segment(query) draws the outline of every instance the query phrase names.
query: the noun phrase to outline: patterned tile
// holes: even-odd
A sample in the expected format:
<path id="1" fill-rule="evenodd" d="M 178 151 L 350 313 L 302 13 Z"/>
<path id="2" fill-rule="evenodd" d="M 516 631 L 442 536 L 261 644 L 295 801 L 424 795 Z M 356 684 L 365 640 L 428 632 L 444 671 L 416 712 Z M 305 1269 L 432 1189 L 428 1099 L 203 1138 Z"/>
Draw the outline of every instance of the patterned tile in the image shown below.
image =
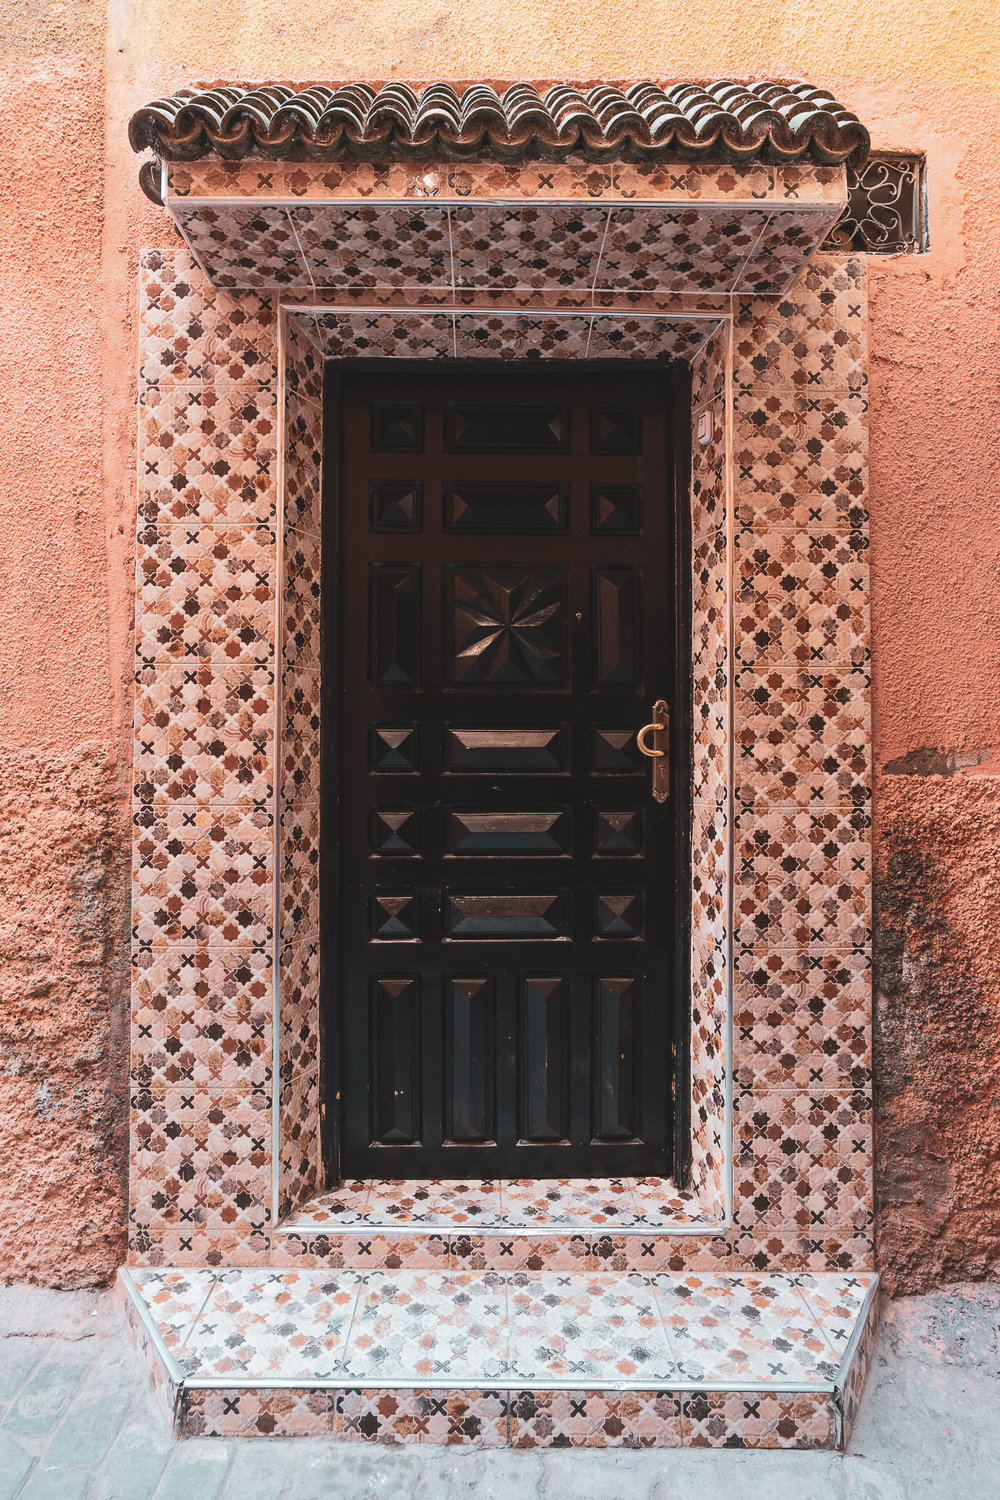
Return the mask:
<path id="1" fill-rule="evenodd" d="M 772 216 L 732 285 L 736 292 L 743 295 L 772 296 L 788 291 L 793 285 L 807 259 L 818 247 L 839 215 L 840 203 L 779 211 Z"/>
<path id="2" fill-rule="evenodd" d="M 567 359 L 586 359 L 592 319 L 591 314 L 560 314 L 546 313 L 515 315 L 496 312 L 472 313 L 458 311 L 455 318 L 456 352 L 458 358 L 486 358 L 503 360 L 552 358 Z"/>
<path id="3" fill-rule="evenodd" d="M 516 1448 L 608 1447 L 616 1448 L 679 1447 L 683 1445 L 682 1397 L 668 1391 L 593 1391 L 575 1390 L 512 1391 L 510 1402 L 510 1444 Z"/>
<path id="4" fill-rule="evenodd" d="M 277 379 L 277 306 L 274 298 L 246 293 L 218 294 L 187 251 L 143 250 L 140 257 L 140 382 L 161 386 L 208 381 L 240 382 L 251 381 L 273 386 Z"/>
<path id="5" fill-rule="evenodd" d="M 273 746 L 274 673 L 267 666 L 230 666 L 193 660 L 189 665 L 149 666 L 139 671 L 135 699 L 135 733 L 134 795 L 139 804 L 165 805 L 176 802 L 266 804 L 272 795 L 271 758 Z"/>
<path id="6" fill-rule="evenodd" d="M 138 537 L 136 646 L 138 667 L 181 660 L 254 661 L 266 667 L 273 647 L 274 625 L 273 569 L 275 547 L 273 533 L 265 528 L 219 526 L 143 527 Z"/>
<path id="7" fill-rule="evenodd" d="M 791 1278 L 778 1276 L 760 1278 L 702 1274 L 676 1278 L 660 1274 L 651 1279 L 680 1377 L 688 1381 L 763 1382 L 789 1381 L 820 1384 L 832 1382 L 837 1367 L 828 1344 L 810 1316 Z"/>
<path id="8" fill-rule="evenodd" d="M 415 1270 L 394 1273 L 372 1272 L 367 1276 L 359 1297 L 343 1363 L 344 1375 L 361 1385 L 400 1379 L 404 1370 L 408 1379 L 446 1381 L 461 1384 L 463 1380 L 500 1377 L 506 1367 L 505 1290 L 497 1277 L 456 1272 L 428 1275 Z"/>
<path id="9" fill-rule="evenodd" d="M 495 1225 L 505 1220 L 499 1186 L 490 1182 L 434 1181 L 375 1181 L 370 1184 L 364 1214 L 373 1225 L 425 1225 L 429 1227 L 472 1230 Z"/>
<path id="10" fill-rule="evenodd" d="M 511 1383 L 605 1380 L 669 1382 L 676 1372 L 652 1293 L 636 1278 L 626 1281 L 614 1275 L 569 1276 L 556 1272 L 518 1273 L 510 1277 L 508 1296 L 508 1318 L 510 1329 L 509 1368 Z"/>
<path id="11" fill-rule="evenodd" d="M 306 803 L 319 801 L 321 778 L 321 677 L 320 672 L 301 668 L 286 669 L 282 679 L 280 759 L 279 764 L 279 783 L 282 802 Z"/>
<path id="12" fill-rule="evenodd" d="M 376 1389 L 344 1390 L 337 1397 L 337 1438 L 392 1444 L 422 1442 L 452 1445 L 503 1446 L 508 1442 L 508 1394 L 503 1390 L 436 1391 Z"/>
<path id="13" fill-rule="evenodd" d="M 451 243 L 448 210 L 435 205 L 387 206 L 378 202 L 294 208 L 289 212 L 309 271 L 317 288 L 448 285 L 452 282 Z"/>
<path id="14" fill-rule="evenodd" d="M 184 1392 L 180 1435 L 195 1437 L 243 1438 L 250 1437 L 334 1436 L 337 1428 L 338 1392 L 328 1390 L 283 1388 L 273 1390 L 229 1388 L 198 1389 L 187 1386 Z"/>
<path id="15" fill-rule="evenodd" d="M 455 350 L 454 325 L 452 312 L 415 311 L 396 316 L 390 313 L 336 312 L 317 313 L 314 322 L 318 338 L 327 358 L 375 357 L 430 358 L 454 357 Z"/>
<path id="16" fill-rule="evenodd" d="M 321 664 L 321 572 L 320 543 L 318 535 L 290 531 L 285 538 L 281 600 L 282 616 L 282 665 L 301 671 L 319 671 Z"/>
<path id="17" fill-rule="evenodd" d="M 134 1088 L 160 1093 L 186 1085 L 215 1089 L 247 1081 L 255 1092 L 270 1087 L 272 981 L 270 953 L 258 951 L 240 954 L 225 947 L 188 946 L 137 950 L 132 957 L 133 1033 L 131 1076 Z"/>
<path id="18" fill-rule="evenodd" d="M 839 1361 L 843 1361 L 851 1338 L 857 1327 L 858 1320 L 877 1281 L 873 1273 L 838 1276 L 822 1276 L 805 1272 L 796 1274 L 795 1280 L 810 1312 L 822 1330 Z"/>
<path id="19" fill-rule="evenodd" d="M 179 208 L 174 211 L 175 222 L 200 263 L 204 266 L 214 286 L 223 289 L 230 288 L 311 287 L 312 282 L 299 251 L 294 230 L 285 209 L 253 205 L 248 207 L 236 206 L 203 207 L 196 210 Z"/>
<path id="20" fill-rule="evenodd" d="M 867 801 L 870 772 L 870 721 L 867 674 L 860 671 L 805 672 L 774 668 L 749 692 L 738 692 L 735 700 L 736 794 L 741 804 L 751 797 L 754 806 L 826 804 Z"/>
<path id="21" fill-rule="evenodd" d="M 135 1266 L 129 1273 L 153 1319 L 165 1345 L 183 1370 L 183 1350 L 214 1287 L 217 1276 L 215 1271 L 195 1269 L 159 1271 Z"/>
<path id="22" fill-rule="evenodd" d="M 207 808 L 170 807 L 141 807 L 134 816 L 133 877 L 133 939 L 140 944 L 241 943 L 262 949 L 270 940 L 272 929 L 273 879 L 272 856 L 273 815 L 261 807 L 250 812 L 224 805 Z"/>
<path id="23" fill-rule="evenodd" d="M 293 397 L 302 402 L 322 407 L 324 388 L 323 355 L 311 312 L 298 312 L 290 302 L 282 298 L 283 347 L 284 357 L 283 375 L 286 400 Z"/>
<path id="24" fill-rule="evenodd" d="M 778 1091 L 747 1093 L 737 1091 L 734 1100 L 734 1129 L 738 1159 L 743 1167 L 764 1158 L 777 1159 L 798 1157 L 805 1169 L 809 1157 L 832 1166 L 858 1155 L 870 1159 L 871 1141 L 871 1094 L 863 1090 L 847 1092 L 818 1088 L 808 1092 Z"/>
<path id="25" fill-rule="evenodd" d="M 634 1224 L 637 1218 L 636 1204 L 627 1184 L 617 1179 L 584 1181 L 535 1179 L 522 1181 L 505 1179 L 502 1186 L 503 1218 L 507 1226 L 550 1226 L 557 1224 L 562 1229 L 580 1227 L 591 1228 L 611 1224 L 626 1226 Z"/>
<path id="26" fill-rule="evenodd" d="M 273 387 L 250 382 L 235 384 L 214 382 L 194 385 L 149 385 L 140 390 L 138 463 L 141 473 L 165 477 L 190 471 L 192 464 L 200 464 L 203 473 L 217 473 L 218 458 L 230 454 L 256 462 L 261 470 L 273 461 L 277 446 L 277 396 Z"/>
<path id="27" fill-rule="evenodd" d="M 451 209 L 451 228 L 454 262 L 454 286 L 461 288 L 524 288 L 541 289 L 592 285 L 603 247 L 609 211 L 587 204 L 518 206 L 480 203 Z"/>
<path id="28" fill-rule="evenodd" d="M 322 406 L 289 392 L 284 402 L 284 524 L 291 530 L 319 534 L 321 530 Z"/>
<path id="29" fill-rule="evenodd" d="M 272 1374 L 286 1379 L 327 1379 L 341 1372 L 348 1333 L 362 1280 L 350 1271 L 338 1271 L 335 1276 L 288 1270 L 222 1273 L 184 1348 L 181 1363 L 187 1375 L 263 1379 Z"/>
<path id="30" fill-rule="evenodd" d="M 829 1397 L 761 1392 L 709 1392 L 686 1395 L 683 1401 L 686 1446 L 698 1448 L 755 1448 L 832 1449 L 836 1446 L 836 1427 L 833 1407 Z"/>
<path id="31" fill-rule="evenodd" d="M 658 289 L 682 293 L 733 288 L 767 221 L 766 214 L 753 211 L 693 207 L 677 211 L 646 205 L 613 209 L 597 276 L 597 285 L 602 288 Z"/>
<path id="32" fill-rule="evenodd" d="M 587 355 L 591 359 L 612 358 L 641 359 L 665 363 L 678 359 L 689 359 L 698 351 L 717 326 L 717 321 L 710 318 L 672 318 L 633 315 L 621 316 L 601 312 L 594 315 Z"/>

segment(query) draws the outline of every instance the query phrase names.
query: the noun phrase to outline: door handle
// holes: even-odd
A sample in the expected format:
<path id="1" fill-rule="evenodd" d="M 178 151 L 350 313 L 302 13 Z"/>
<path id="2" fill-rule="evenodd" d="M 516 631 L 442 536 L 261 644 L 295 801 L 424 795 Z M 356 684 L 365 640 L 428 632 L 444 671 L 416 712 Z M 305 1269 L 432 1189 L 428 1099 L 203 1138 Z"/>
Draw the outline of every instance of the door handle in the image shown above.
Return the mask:
<path id="1" fill-rule="evenodd" d="M 639 752 L 652 760 L 652 788 L 654 799 L 660 802 L 667 800 L 669 793 L 669 707 L 663 699 L 654 702 L 652 721 L 641 728 L 637 733 L 636 742 Z M 653 744 L 648 743 L 651 735 Z"/>

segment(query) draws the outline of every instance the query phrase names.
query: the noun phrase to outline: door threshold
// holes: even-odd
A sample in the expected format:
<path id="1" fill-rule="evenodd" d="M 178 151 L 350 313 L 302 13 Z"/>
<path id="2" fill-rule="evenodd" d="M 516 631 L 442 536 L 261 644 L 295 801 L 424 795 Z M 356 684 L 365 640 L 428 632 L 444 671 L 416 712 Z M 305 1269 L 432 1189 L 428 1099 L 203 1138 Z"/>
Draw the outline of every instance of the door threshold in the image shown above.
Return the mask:
<path id="1" fill-rule="evenodd" d="M 312 1198 L 276 1227 L 280 1231 L 308 1236 L 347 1232 L 510 1236 L 599 1235 L 647 1236 L 651 1234 L 706 1233 L 724 1226 L 722 1219 L 690 1191 L 680 1189 L 668 1178 L 572 1178 L 568 1179 L 370 1180 L 348 1182 Z"/>

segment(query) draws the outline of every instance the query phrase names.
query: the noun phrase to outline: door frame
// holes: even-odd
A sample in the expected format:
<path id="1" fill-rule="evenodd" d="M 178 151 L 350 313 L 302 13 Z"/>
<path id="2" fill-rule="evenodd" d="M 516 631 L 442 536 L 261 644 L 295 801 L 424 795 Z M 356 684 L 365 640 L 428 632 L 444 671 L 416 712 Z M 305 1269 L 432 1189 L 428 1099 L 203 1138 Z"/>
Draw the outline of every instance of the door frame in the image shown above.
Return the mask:
<path id="1" fill-rule="evenodd" d="M 672 1181 L 680 1188 L 688 1185 L 691 1161 L 690 987 L 691 983 L 693 716 L 691 481 L 691 366 L 684 362 L 611 360 L 586 361 L 587 372 L 615 377 L 655 374 L 666 382 L 673 441 L 673 464 L 665 479 L 672 492 L 674 520 L 674 621 L 676 697 L 671 716 L 672 770 L 681 805 L 678 821 L 682 847 L 675 864 L 672 916 L 677 938 L 672 956 L 676 994 L 689 1000 L 677 1006 L 670 1042 L 670 1083 L 673 1093 Z M 320 946 L 319 1029 L 320 1075 L 319 1107 L 321 1156 L 328 1186 L 340 1183 L 340 1055 L 335 1017 L 338 950 L 341 786 L 338 726 L 340 633 L 336 618 L 324 607 L 321 624 L 320 753 Z M 446 366 L 453 375 L 529 371 L 535 376 L 580 362 L 555 358 L 526 360 L 327 359 L 324 366 L 322 443 L 324 458 L 336 451 L 336 461 L 322 463 L 321 596 L 324 601 L 337 600 L 340 560 L 341 455 L 337 449 L 342 389 L 352 375 L 418 375 L 429 367 Z"/>

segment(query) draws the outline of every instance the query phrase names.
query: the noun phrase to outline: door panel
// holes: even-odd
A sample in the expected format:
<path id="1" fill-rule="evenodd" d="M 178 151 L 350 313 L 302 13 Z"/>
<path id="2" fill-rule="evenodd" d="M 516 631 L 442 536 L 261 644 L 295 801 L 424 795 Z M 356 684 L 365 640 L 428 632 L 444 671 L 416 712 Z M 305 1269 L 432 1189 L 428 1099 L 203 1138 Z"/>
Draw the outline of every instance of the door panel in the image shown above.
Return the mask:
<path id="1" fill-rule="evenodd" d="M 555 364 L 546 371 L 348 374 L 339 405 L 339 582 L 332 636 L 338 643 L 339 798 L 336 980 L 328 1029 L 339 1050 L 340 1171 L 346 1176 L 437 1177 L 661 1174 L 669 1170 L 673 1119 L 672 1047 L 679 1007 L 677 893 L 688 813 L 675 798 L 658 805 L 634 740 L 655 698 L 676 699 L 675 568 L 669 378 L 661 372 L 597 374 Z"/>

